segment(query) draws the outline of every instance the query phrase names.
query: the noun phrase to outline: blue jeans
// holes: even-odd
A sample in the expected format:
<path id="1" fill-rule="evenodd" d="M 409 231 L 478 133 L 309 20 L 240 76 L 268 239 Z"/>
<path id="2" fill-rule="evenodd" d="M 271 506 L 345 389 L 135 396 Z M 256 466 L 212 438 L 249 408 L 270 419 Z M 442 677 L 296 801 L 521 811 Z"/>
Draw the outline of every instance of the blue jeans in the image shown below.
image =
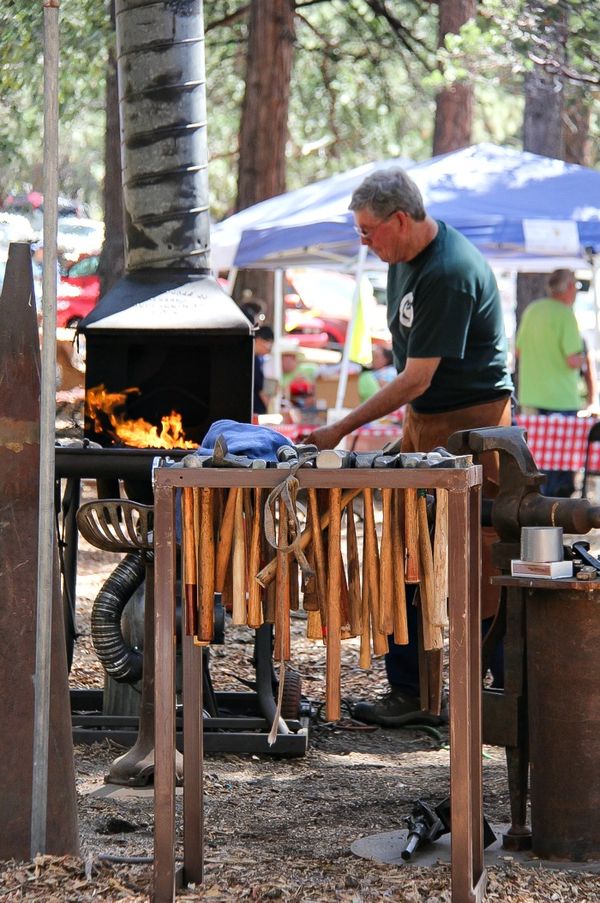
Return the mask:
<path id="1" fill-rule="evenodd" d="M 392 687 L 407 695 L 416 697 L 420 695 L 418 649 L 418 623 L 419 611 L 412 603 L 416 587 L 406 585 L 407 616 L 409 643 L 405 645 L 398 645 L 393 640 L 393 636 L 389 637 L 389 651 L 385 657 L 386 674 L 389 682 Z M 492 687 L 497 688 L 503 687 L 504 677 L 503 643 L 499 642 L 494 651 L 489 667 L 493 677 Z M 490 617 L 482 620 L 482 639 L 491 626 L 494 619 Z"/>

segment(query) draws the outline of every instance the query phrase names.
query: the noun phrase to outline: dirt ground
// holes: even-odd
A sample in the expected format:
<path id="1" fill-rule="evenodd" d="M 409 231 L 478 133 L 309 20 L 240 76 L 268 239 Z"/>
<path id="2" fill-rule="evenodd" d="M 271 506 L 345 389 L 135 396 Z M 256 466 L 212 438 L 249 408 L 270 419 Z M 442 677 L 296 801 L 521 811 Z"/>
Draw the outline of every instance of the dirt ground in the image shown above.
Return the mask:
<path id="1" fill-rule="evenodd" d="M 436 903 L 450 900 L 450 867 L 441 863 L 430 867 L 385 865 L 353 855 L 349 846 L 360 837 L 401 829 L 417 797 L 435 805 L 449 794 L 449 753 L 447 729 L 363 729 L 350 719 L 349 707 L 341 723 L 324 723 L 320 714 L 325 695 L 325 659 L 323 646 L 305 640 L 305 620 L 297 616 L 292 623 L 292 665 L 302 677 L 303 694 L 312 702 L 317 713 L 310 726 L 310 740 L 306 756 L 290 759 L 256 755 L 210 754 L 205 763 L 205 879 L 202 886 L 181 889 L 178 901 L 205 899 L 218 903 L 277 900 L 310 903 L 389 901 L 401 903 Z M 153 837 L 153 804 L 151 790 L 129 798 L 99 796 L 109 764 L 122 750 L 106 742 L 75 748 L 81 858 L 40 857 L 36 862 L 0 863 L 0 901 L 9 901 L 141 901 L 147 899 L 151 888 Z M 501 865 L 490 868 L 486 900 L 513 903 L 599 901 L 600 875 L 519 865 L 507 854 Z M 78 568 L 77 624 L 79 634 L 71 676 L 72 687 L 102 687 L 104 677 L 90 640 L 90 610 L 96 594 L 120 557 L 91 548 L 81 541 Z M 210 670 L 217 689 L 246 690 L 242 680 L 253 680 L 251 630 L 227 626 L 224 646 L 214 647 Z M 341 691 L 346 702 L 373 697 L 386 688 L 383 660 L 375 660 L 369 672 L 359 671 L 356 640 L 343 643 Z M 496 747 L 483 747 L 484 811 L 490 824 L 510 821 L 504 751 Z M 178 828 L 181 832 L 181 796 L 177 797 Z"/>

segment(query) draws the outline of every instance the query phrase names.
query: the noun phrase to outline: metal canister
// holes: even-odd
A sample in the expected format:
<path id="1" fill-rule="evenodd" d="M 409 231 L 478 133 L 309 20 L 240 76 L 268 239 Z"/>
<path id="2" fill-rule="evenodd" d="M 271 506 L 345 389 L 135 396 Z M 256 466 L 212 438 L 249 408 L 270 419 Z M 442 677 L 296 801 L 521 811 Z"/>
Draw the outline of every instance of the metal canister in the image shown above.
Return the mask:
<path id="1" fill-rule="evenodd" d="M 545 562 L 562 561 L 564 556 L 563 549 L 563 527 L 530 526 L 521 528 L 521 560 L 533 562 Z"/>

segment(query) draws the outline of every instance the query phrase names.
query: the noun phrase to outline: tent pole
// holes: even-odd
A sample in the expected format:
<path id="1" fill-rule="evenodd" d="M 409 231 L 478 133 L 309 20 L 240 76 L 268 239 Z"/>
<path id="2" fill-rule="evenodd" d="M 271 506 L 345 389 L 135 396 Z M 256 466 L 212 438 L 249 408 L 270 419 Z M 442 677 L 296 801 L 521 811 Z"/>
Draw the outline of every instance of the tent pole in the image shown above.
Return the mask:
<path id="1" fill-rule="evenodd" d="M 361 283 L 368 251 L 367 245 L 361 245 L 359 251 L 355 271 L 355 284 L 352 302 L 352 309 L 351 316 L 346 335 L 343 351 L 337 393 L 335 410 L 339 412 L 342 408 L 347 386 L 349 361 L 349 356 L 357 315 L 360 297 Z"/>
<path id="2" fill-rule="evenodd" d="M 44 249 L 42 283 L 43 307 L 43 335 L 41 365 L 40 453 L 37 590 L 36 643 L 34 694 L 34 726 L 31 827 L 31 858 L 46 852 L 46 835 L 48 784 L 48 759 L 53 588 L 54 532 L 54 459 L 56 400 L 56 319 L 57 263 L 58 175 L 58 128 L 59 0 L 44 0 L 44 149 L 43 192 L 44 198 L 43 243 Z"/>
<path id="3" fill-rule="evenodd" d="M 238 267 L 231 267 L 228 273 L 227 284 L 226 288 L 228 295 L 232 296 L 238 272 Z M 216 272 L 214 277 L 216 278 L 218 274 Z"/>
<path id="4" fill-rule="evenodd" d="M 593 252 L 590 256 L 590 263 L 592 271 L 591 288 L 593 295 L 595 318 L 595 346 L 593 350 L 593 362 L 596 376 L 598 372 L 597 361 L 600 354 L 600 294 L 599 290 L 600 276 L 600 255 L 594 255 Z M 594 405 L 599 401 L 595 398 Z"/>
<path id="5" fill-rule="evenodd" d="M 275 379 L 277 388 L 276 393 L 271 402 L 275 413 L 279 413 L 281 409 L 281 403 L 282 389 L 281 385 L 282 369 L 281 364 L 280 341 L 283 334 L 284 326 L 284 298 L 283 279 L 284 273 L 283 269 L 279 268 L 274 271 L 274 292 L 273 325 L 274 340 L 272 349 L 273 371 L 273 378 Z"/>

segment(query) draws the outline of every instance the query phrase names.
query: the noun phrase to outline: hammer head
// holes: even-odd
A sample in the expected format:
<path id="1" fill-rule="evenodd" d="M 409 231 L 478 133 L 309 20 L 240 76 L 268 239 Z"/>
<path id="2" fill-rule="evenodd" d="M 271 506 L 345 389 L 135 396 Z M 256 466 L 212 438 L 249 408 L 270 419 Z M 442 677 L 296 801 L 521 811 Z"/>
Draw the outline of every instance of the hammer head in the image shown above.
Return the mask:
<path id="1" fill-rule="evenodd" d="M 339 469 L 354 466 L 354 455 L 350 452 L 338 449 L 327 449 L 319 452 L 316 458 L 316 465 L 317 469 Z"/>

